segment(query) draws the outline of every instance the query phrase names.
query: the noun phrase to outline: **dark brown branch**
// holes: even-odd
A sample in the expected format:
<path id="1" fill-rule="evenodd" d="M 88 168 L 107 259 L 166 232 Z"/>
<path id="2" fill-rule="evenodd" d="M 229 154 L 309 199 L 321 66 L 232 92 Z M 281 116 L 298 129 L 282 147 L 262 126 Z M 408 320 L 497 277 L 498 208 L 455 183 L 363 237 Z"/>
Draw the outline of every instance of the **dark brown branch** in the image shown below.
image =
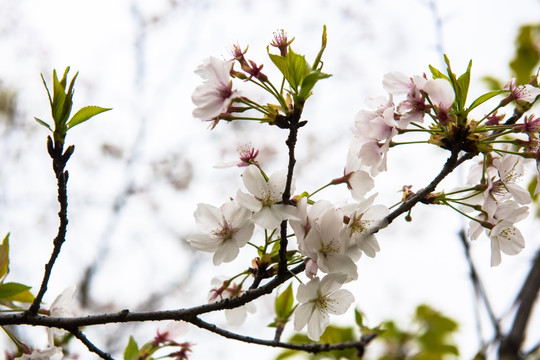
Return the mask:
<path id="1" fill-rule="evenodd" d="M 286 205 L 290 203 L 291 192 L 294 168 L 296 162 L 295 155 L 295 146 L 296 146 L 298 130 L 301 125 L 299 121 L 301 117 L 302 112 L 301 108 L 295 108 L 291 115 L 287 118 L 288 122 L 289 134 L 286 143 L 289 155 L 288 164 L 286 184 L 282 197 L 282 201 Z M 280 232 L 280 243 L 279 256 L 278 275 L 282 275 L 288 272 L 287 263 L 287 247 L 288 243 L 287 232 L 287 222 L 286 220 L 281 223 Z"/>
<path id="2" fill-rule="evenodd" d="M 448 158 L 441 171 L 431 182 L 428 186 L 418 192 L 413 196 L 403 203 L 395 210 L 388 215 L 385 219 L 385 223 L 381 224 L 378 229 L 374 229 L 375 232 L 387 226 L 396 218 L 402 214 L 407 212 L 412 209 L 412 207 L 422 200 L 429 194 L 435 190 L 438 184 L 461 164 L 477 155 L 477 153 L 470 152 L 458 158 L 459 150 L 454 150 L 449 158 Z"/>
<path id="3" fill-rule="evenodd" d="M 194 318 L 187 321 L 201 328 L 220 335 L 229 339 L 241 341 L 247 343 L 288 349 L 316 353 L 325 352 L 335 350 L 341 350 L 351 348 L 356 348 L 359 352 L 363 352 L 366 345 L 376 337 L 375 333 L 361 338 L 361 340 L 354 342 L 346 342 L 335 344 L 319 344 L 315 343 L 301 344 L 296 344 L 288 343 L 272 340 L 265 340 L 237 334 L 220 328 L 215 325 L 206 322 L 195 316 Z"/>
<path id="4" fill-rule="evenodd" d="M 69 332 L 72 334 L 78 339 L 87 347 L 89 351 L 94 353 L 101 357 L 102 359 L 109 360 L 113 360 L 113 359 L 110 354 L 107 353 L 103 351 L 98 348 L 91 342 L 88 339 L 79 329 L 77 329 Z"/>
<path id="5" fill-rule="evenodd" d="M 54 248 L 49 260 L 45 267 L 44 275 L 40 287 L 39 291 L 30 307 L 27 311 L 27 315 L 36 315 L 39 309 L 40 304 L 47 289 L 49 279 L 55 262 L 60 252 L 62 244 L 65 242 L 68 221 L 67 216 L 67 190 L 68 172 L 64 171 L 66 164 L 74 150 L 74 146 L 69 146 L 64 153 L 63 148 L 63 143 L 56 141 L 53 143 L 52 137 L 48 137 L 47 142 L 48 151 L 53 161 L 53 169 L 57 180 L 58 194 L 58 201 L 60 205 L 60 209 L 58 214 L 59 218 L 59 226 L 57 234 L 53 242 Z"/>
<path id="6" fill-rule="evenodd" d="M 534 304 L 540 289 L 540 249 L 536 255 L 533 264 L 516 300 L 516 304 L 519 304 L 512 326 L 508 334 L 503 339 L 500 344 L 499 351 L 499 359 L 521 359 L 520 353 L 520 349 L 525 336 L 525 332 Z"/>
<path id="7" fill-rule="evenodd" d="M 258 288 L 249 290 L 240 296 L 233 298 L 227 298 L 217 302 L 202 305 L 190 308 L 173 310 L 167 310 L 151 312 L 132 312 L 125 310 L 115 313 L 92 315 L 84 317 L 76 317 L 66 318 L 43 316 L 39 314 L 35 315 L 27 313 L 9 314 L 0 314 L 0 325 L 32 325 L 61 328 L 69 331 L 76 327 L 108 324 L 109 323 L 141 322 L 146 321 L 179 320 L 186 320 L 196 316 L 210 312 L 236 308 L 254 300 L 264 295 L 272 293 L 274 289 L 280 285 L 305 269 L 305 263 L 299 265 L 282 275 L 278 275 L 269 282 Z"/>

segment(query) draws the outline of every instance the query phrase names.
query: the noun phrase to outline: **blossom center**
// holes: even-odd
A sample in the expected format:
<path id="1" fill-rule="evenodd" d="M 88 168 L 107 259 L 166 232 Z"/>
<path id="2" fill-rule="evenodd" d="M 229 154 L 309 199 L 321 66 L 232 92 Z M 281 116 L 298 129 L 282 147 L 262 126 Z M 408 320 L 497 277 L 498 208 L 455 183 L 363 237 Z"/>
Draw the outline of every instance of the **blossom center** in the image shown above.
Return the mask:
<path id="1" fill-rule="evenodd" d="M 236 231 L 228 221 L 224 218 L 223 219 L 221 228 L 215 229 L 217 230 L 212 231 L 212 235 L 217 238 L 221 239 L 223 241 L 230 240 L 235 232 Z"/>

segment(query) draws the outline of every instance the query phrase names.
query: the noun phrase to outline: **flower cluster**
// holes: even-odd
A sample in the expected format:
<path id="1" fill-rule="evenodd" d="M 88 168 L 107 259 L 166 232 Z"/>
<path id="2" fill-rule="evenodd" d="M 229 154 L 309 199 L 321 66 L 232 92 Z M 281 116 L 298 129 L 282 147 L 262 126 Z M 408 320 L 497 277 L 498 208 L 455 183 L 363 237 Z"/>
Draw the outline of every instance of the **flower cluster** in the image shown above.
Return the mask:
<path id="1" fill-rule="evenodd" d="M 452 72 L 447 58 L 448 76 L 432 67 L 433 79 L 428 79 L 425 74 L 410 77 L 394 72 L 384 75 L 383 86 L 389 94 L 388 99 L 382 98 L 370 99 L 369 104 L 374 110 L 362 110 L 358 113 L 353 130 L 355 139 L 351 148 L 360 163 L 374 176 L 387 169 L 386 163 L 387 153 L 391 147 L 408 143 L 396 141 L 397 137 L 407 133 L 427 133 L 430 139 L 417 142 L 427 142 L 457 154 L 464 152 L 473 156 L 481 154 L 482 160 L 472 168 L 468 186 L 448 193 L 432 194 L 426 202 L 448 205 L 471 219 L 469 234 L 471 239 L 476 240 L 484 229 L 492 243 L 492 267 L 501 263 L 500 251 L 513 256 L 525 247 L 523 236 L 514 224 L 527 216 L 527 204 L 531 203 L 531 194 L 518 184 L 524 175 L 527 159 L 536 159 L 537 181 L 540 177 L 538 162 L 540 155 L 538 119 L 533 115 L 525 116 L 522 123 L 518 122 L 521 116 L 530 109 L 540 94 L 537 76 L 529 84 L 517 86 L 514 78 L 501 90 L 482 95 L 467 107 L 466 100 L 471 67 L 469 63 L 468 71 L 457 79 Z M 478 120 L 471 117 L 471 111 L 496 95 L 507 95 L 489 113 Z M 513 102 L 516 108 L 512 117 L 501 123 L 505 116 L 496 112 Z M 404 99 L 395 105 L 394 98 L 405 95 Z M 467 215 L 472 211 L 477 211 L 477 216 Z M 428 124 L 423 123 L 426 117 L 432 121 Z M 411 191 L 404 199 L 414 195 Z M 457 204 L 461 211 L 451 204 Z M 540 191 L 539 185 L 534 192 Z"/>
<path id="2" fill-rule="evenodd" d="M 372 258 L 381 250 L 375 233 L 387 226 L 391 215 L 388 207 L 374 203 L 377 194 L 369 194 L 375 186 L 374 177 L 386 170 L 389 149 L 412 141 L 397 142 L 407 136 L 425 135 L 423 139 L 413 142 L 435 145 L 450 152 L 449 169 L 443 170 L 442 177 L 446 176 L 464 161 L 479 156 L 482 160 L 472 167 L 468 185 L 450 192 L 426 192 L 420 200 L 406 184 L 401 204 L 414 200 L 426 204 L 446 205 L 471 220 L 469 235 L 474 241 L 484 231 L 491 240 L 493 267 L 501 262 L 501 252 L 514 256 L 525 247 L 523 236 L 514 224 L 527 216 L 531 195 L 518 184 L 524 173 L 524 166 L 536 160 L 536 169 L 540 168 L 539 120 L 531 115 L 525 116 L 522 122 L 518 121 L 531 107 L 540 93 L 536 79 L 530 85 L 516 85 L 513 80 L 503 89 L 482 95 L 467 106 L 467 97 L 471 66 L 458 78 L 452 71 L 446 57 L 447 75 L 431 66 L 432 79 L 425 74 L 409 77 L 393 71 L 383 77 L 383 86 L 389 95 L 368 100 L 369 110 L 359 110 L 352 129 L 354 137 L 347 156 L 343 176 L 334 178 L 317 190 L 295 195 L 294 160 L 287 167 L 268 176 L 256 158 L 258 151 L 252 145 L 241 150 L 239 160 L 221 166 L 246 167 L 241 176 L 247 193 L 238 189 L 236 196 L 219 208 L 200 203 L 194 215 L 202 231 L 187 238 L 194 248 L 213 253 L 214 265 L 233 261 L 247 243 L 258 251 L 250 268 L 221 283 L 212 292 L 211 301 L 240 296 L 245 282 L 251 275 L 255 278 L 251 287 L 257 287 L 262 279 L 279 276 L 281 268 L 303 263 L 307 280 L 299 285 L 296 297 L 298 304 L 294 313 L 294 329 L 300 331 L 306 327 L 309 339 L 318 341 L 329 323 L 329 314 L 343 314 L 354 301 L 353 295 L 341 287 L 359 277 L 357 263 L 363 253 Z M 206 80 L 194 92 L 195 116 L 210 121 L 254 120 L 289 130 L 289 153 L 293 150 L 297 130 L 307 123 L 300 120 L 302 110 L 317 81 L 331 76 L 321 72 L 321 56 L 326 45 L 326 32 L 320 52 L 312 65 L 292 50 L 284 31 L 276 34 L 271 45 L 279 49 L 280 55 L 268 54 L 283 76 L 279 91 L 262 71 L 263 66 L 246 58 L 246 52 L 235 46 L 232 60 L 219 62 L 213 58 L 196 70 Z M 267 92 L 278 104 L 260 104 L 232 90 L 232 78 L 253 83 Z M 340 206 L 314 196 L 327 187 L 345 183 L 354 201 Z M 497 95 L 506 96 L 487 115 L 473 118 L 471 111 Z M 511 103 L 515 105 L 515 113 L 503 123 L 506 116 L 497 112 Z M 246 308 L 240 307 L 236 318 L 242 322 L 246 315 Z M 281 311 L 280 321 L 288 321 L 287 311 Z M 246 111 L 260 114 L 253 117 L 242 115 Z M 251 239 L 256 235 L 264 233 L 260 240 Z"/>

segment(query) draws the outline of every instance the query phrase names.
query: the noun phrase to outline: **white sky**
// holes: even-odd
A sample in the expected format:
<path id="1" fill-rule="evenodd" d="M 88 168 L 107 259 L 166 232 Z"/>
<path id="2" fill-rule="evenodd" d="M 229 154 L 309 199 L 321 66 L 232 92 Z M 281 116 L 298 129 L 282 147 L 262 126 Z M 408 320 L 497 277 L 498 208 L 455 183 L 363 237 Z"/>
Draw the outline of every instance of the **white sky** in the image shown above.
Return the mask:
<path id="1" fill-rule="evenodd" d="M 240 187 L 239 169 L 215 170 L 213 164 L 234 158 L 237 146 L 250 142 L 261 149 L 261 159 L 270 173 L 286 166 L 284 148 L 274 147 L 285 139 L 282 130 L 250 124 L 240 126 L 220 125 L 212 132 L 192 116 L 191 93 L 199 81 L 192 71 L 208 55 L 228 57 L 231 44 L 249 45 L 248 55 L 272 75 L 271 64 L 264 51 L 275 30 L 283 28 L 296 39 L 292 47 L 312 60 L 318 51 L 323 23 L 328 26 L 328 46 L 324 57 L 325 71 L 335 75 L 319 83 L 303 114 L 309 123 L 300 136 L 298 150 L 297 192 L 310 191 L 342 173 L 354 117 L 368 96 L 384 95 L 381 82 L 384 73 L 395 70 L 410 75 L 428 72 L 428 63 L 443 69 L 437 46 L 441 45 L 458 73 L 473 59 L 471 99 L 485 89 L 479 79 L 488 74 L 506 80 L 518 25 L 539 20 L 540 1 L 522 0 L 518 6 L 507 1 L 479 0 L 434 1 L 441 24 L 442 45 L 429 1 L 416 0 L 204 1 L 116 1 L 0 1 L 0 84 L 18 91 L 17 126 L 0 125 L 0 232 L 11 232 L 12 269 L 9 279 L 38 287 L 57 227 L 55 183 L 45 149 L 46 131 L 32 120 L 32 116 L 49 119 L 48 101 L 38 74 L 43 73 L 49 82 L 54 67 L 60 74 L 67 65 L 79 73 L 74 108 L 90 104 L 115 108 L 70 132 L 67 142 L 76 144 L 76 151 L 70 162 L 68 238 L 54 272 L 45 301 L 49 304 L 62 289 L 79 281 L 86 266 L 98 256 L 104 258 L 91 291 L 101 307 L 95 311 L 112 311 L 136 306 L 152 292 L 160 292 L 157 308 L 184 307 L 204 302 L 212 276 L 231 275 L 242 269 L 241 263 L 213 268 L 210 254 L 194 254 L 181 240 L 194 230 L 193 212 L 200 201 L 219 206 Z M 400 219 L 378 236 L 382 249 L 376 259 L 362 258 L 359 263 L 359 281 L 347 287 L 355 293 L 356 305 L 366 313 L 371 326 L 391 317 L 407 323 L 416 305 L 426 302 L 460 321 L 462 330 L 457 340 L 467 359 L 477 347 L 471 289 L 457 233 L 461 221 L 448 210 L 420 207 L 414 210 L 412 224 Z M 540 240 L 536 237 L 538 223 L 520 225 L 529 243 L 526 251 L 515 257 L 504 256 L 501 267 L 489 268 L 489 242 L 483 237 L 472 249 L 498 315 L 508 310 Z M 390 154 L 389 172 L 377 179 L 378 200 L 390 205 L 399 198 L 395 191 L 405 184 L 424 187 L 444 162 L 446 153 L 425 146 Z M 252 345 L 240 345 L 192 328 L 186 336 L 197 344 L 192 359 L 206 359 L 217 354 L 224 360 L 256 351 L 260 359 L 271 358 L 275 351 Z M 112 333 L 126 328 L 141 344 L 153 337 L 155 324 L 138 329 L 121 326 L 88 330 L 88 336 L 104 349 Z M 259 326 L 271 322 L 271 296 L 256 305 L 266 318 L 252 317 L 238 332 L 271 338 L 271 330 Z M 189 188 L 177 191 L 163 174 L 169 171 L 176 180 L 191 171 Z M 131 192 L 120 213 L 113 213 L 114 200 L 128 188 Z M 321 196 L 343 202 L 347 192 L 331 190 Z M 36 344 L 45 341 L 44 331 L 34 330 Z M 119 150 L 119 157 L 105 154 L 104 145 Z M 352 312 L 335 321 L 352 324 Z M 222 314 L 208 318 L 224 325 Z M 119 345 L 127 344 L 127 332 Z"/>

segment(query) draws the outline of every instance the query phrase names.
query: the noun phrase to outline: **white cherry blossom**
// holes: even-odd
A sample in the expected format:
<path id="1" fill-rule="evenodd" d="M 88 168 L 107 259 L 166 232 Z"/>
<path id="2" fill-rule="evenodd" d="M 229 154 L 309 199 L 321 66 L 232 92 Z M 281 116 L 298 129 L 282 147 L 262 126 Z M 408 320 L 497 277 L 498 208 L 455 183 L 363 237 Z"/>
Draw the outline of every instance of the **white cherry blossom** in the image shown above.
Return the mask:
<path id="1" fill-rule="evenodd" d="M 221 208 L 217 208 L 211 205 L 205 204 L 199 204 L 194 214 L 196 221 L 203 231 L 203 233 L 191 235 L 188 240 L 193 248 L 208 252 L 214 252 L 213 263 L 216 265 L 234 260 L 237 256 L 241 247 L 242 247 L 250 240 L 254 230 L 254 226 L 251 220 L 251 212 L 242 207 L 235 201 L 231 201 L 224 204 Z"/>
<path id="2" fill-rule="evenodd" d="M 340 315 L 346 312 L 349 307 L 354 301 L 354 297 L 348 290 L 340 289 L 343 284 L 346 280 L 346 276 L 339 274 L 332 274 L 325 276 L 321 281 L 317 276 L 306 284 L 300 284 L 297 293 L 297 299 L 300 304 L 295 310 L 294 327 L 296 331 L 301 331 L 307 324 L 307 334 L 310 339 L 314 341 L 318 341 L 328 325 L 330 314 Z"/>
<path id="3" fill-rule="evenodd" d="M 344 230 L 343 221 L 343 214 L 337 209 L 331 208 L 324 213 L 320 220 L 310 230 L 304 240 L 304 254 L 316 262 L 319 269 L 325 273 L 338 273 L 345 274 L 348 282 L 358 278 L 357 267 L 353 260 L 347 252 L 349 245 L 349 240 Z"/>
<path id="4" fill-rule="evenodd" d="M 283 170 L 275 172 L 266 180 L 258 168 L 252 165 L 247 167 L 242 176 L 243 181 L 246 188 L 250 194 L 246 194 L 239 190 L 237 194 L 238 202 L 244 207 L 254 212 L 252 221 L 265 229 L 272 230 L 277 228 L 283 220 L 296 218 L 296 208 L 291 205 L 280 204 L 286 184 L 286 179 L 287 171 Z M 291 189 L 291 194 L 294 190 L 294 180 Z"/>
<path id="5" fill-rule="evenodd" d="M 77 290 L 75 286 L 70 286 L 65 289 L 61 294 L 57 296 L 51 305 L 49 312 L 52 317 L 73 317 L 72 303 L 74 295 Z M 59 337 L 65 335 L 66 331 L 62 329 L 56 328 L 48 328 L 49 336 L 49 342 L 52 346 L 54 344 L 53 337 Z"/>
<path id="6" fill-rule="evenodd" d="M 346 228 L 347 234 L 350 238 L 351 242 L 349 250 L 350 251 L 357 247 L 368 256 L 372 258 L 381 250 L 373 231 L 379 227 L 389 213 L 389 209 L 383 205 L 372 205 L 377 194 L 374 195 L 362 202 L 357 204 L 351 204 L 343 208 L 344 213 L 347 215 L 348 223 Z"/>
<path id="7" fill-rule="evenodd" d="M 24 354 L 21 356 L 14 359 L 15 360 L 63 360 L 63 353 L 62 348 L 54 346 L 41 350 L 37 349 L 33 350 L 31 354 Z"/>
<path id="8" fill-rule="evenodd" d="M 523 205 L 531 203 L 532 201 L 531 197 L 528 191 L 517 184 L 517 182 L 521 181 L 524 175 L 524 169 L 523 158 L 517 155 L 511 154 L 506 154 L 501 158 L 495 158 L 493 162 L 494 167 L 497 169 L 500 177 L 501 187 L 504 187 L 512 196 L 517 202 Z"/>
<path id="9" fill-rule="evenodd" d="M 194 117 L 207 121 L 214 120 L 222 113 L 226 113 L 235 93 L 232 89 L 232 83 L 230 73 L 233 65 L 233 61 L 226 61 L 213 57 L 208 57 L 194 72 L 205 81 L 195 89 L 192 95 L 192 102 L 196 107 L 193 112 Z"/>

